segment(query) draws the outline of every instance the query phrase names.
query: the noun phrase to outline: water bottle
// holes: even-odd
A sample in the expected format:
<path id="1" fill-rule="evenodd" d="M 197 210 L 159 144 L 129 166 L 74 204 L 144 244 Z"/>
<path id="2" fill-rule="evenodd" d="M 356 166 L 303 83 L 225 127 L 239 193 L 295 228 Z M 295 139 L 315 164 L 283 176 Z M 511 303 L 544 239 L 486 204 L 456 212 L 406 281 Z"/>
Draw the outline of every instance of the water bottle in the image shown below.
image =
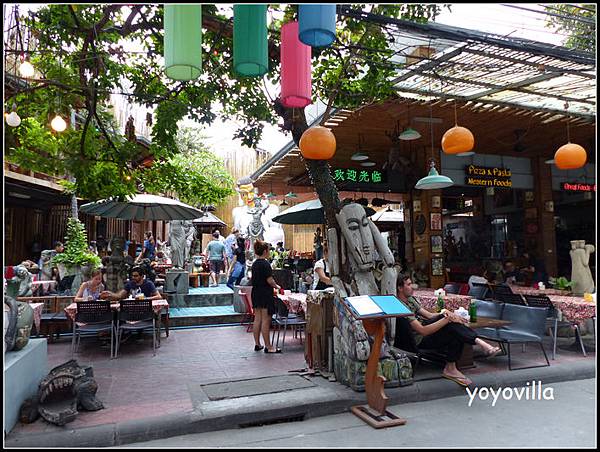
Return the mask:
<path id="1" fill-rule="evenodd" d="M 471 300 L 470 304 L 469 305 L 469 312 L 470 322 L 472 322 L 472 323 L 477 321 L 477 308 L 476 304 L 474 300 Z"/>
<path id="2" fill-rule="evenodd" d="M 438 295 L 437 304 L 437 312 L 441 312 L 444 309 L 445 305 L 443 297 L 440 295 Z"/>

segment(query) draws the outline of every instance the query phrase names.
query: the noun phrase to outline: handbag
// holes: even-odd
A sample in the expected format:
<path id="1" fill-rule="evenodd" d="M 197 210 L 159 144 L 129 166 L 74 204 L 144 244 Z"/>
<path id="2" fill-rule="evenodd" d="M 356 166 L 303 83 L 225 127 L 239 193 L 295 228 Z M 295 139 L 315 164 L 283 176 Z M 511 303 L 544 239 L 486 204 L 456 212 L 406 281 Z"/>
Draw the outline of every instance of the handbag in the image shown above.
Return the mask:
<path id="1" fill-rule="evenodd" d="M 236 261 L 236 262 L 234 265 L 234 267 L 231 274 L 231 277 L 236 278 L 237 278 L 242 275 L 243 267 L 244 267 L 241 263 Z"/>

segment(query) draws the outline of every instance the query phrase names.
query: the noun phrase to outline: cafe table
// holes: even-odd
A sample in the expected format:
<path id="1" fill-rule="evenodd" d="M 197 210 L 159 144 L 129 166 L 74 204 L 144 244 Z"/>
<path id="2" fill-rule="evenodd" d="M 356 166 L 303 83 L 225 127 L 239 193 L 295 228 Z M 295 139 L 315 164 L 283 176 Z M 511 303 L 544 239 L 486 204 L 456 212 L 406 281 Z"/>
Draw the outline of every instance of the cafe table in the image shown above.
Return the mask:
<path id="1" fill-rule="evenodd" d="M 157 300 L 152 300 L 152 308 L 154 313 L 158 318 L 158 331 L 160 332 L 161 322 L 161 311 L 164 307 L 168 312 L 169 306 L 168 301 L 164 299 Z M 74 302 L 67 306 L 64 310 L 67 316 L 74 322 L 77 311 L 77 303 Z M 119 301 L 111 302 L 111 309 L 116 312 L 118 312 L 120 305 Z M 160 345 L 160 333 L 158 339 Z M 128 301 L 133 299 L 129 298 Z M 86 303 L 84 301 L 80 303 Z"/>
<path id="2" fill-rule="evenodd" d="M 32 308 L 33 312 L 33 318 L 37 333 L 39 336 L 40 332 L 41 316 L 43 312 L 44 304 L 45 303 L 28 303 L 31 308 Z"/>
<path id="3" fill-rule="evenodd" d="M 413 295 L 421 305 L 425 309 L 431 312 L 435 312 L 437 309 L 437 301 L 438 297 L 434 294 L 435 289 L 431 288 L 419 288 L 413 290 Z M 468 310 L 472 297 L 467 295 L 447 294 L 443 296 L 445 308 L 452 311 L 456 311 L 461 307 Z"/>

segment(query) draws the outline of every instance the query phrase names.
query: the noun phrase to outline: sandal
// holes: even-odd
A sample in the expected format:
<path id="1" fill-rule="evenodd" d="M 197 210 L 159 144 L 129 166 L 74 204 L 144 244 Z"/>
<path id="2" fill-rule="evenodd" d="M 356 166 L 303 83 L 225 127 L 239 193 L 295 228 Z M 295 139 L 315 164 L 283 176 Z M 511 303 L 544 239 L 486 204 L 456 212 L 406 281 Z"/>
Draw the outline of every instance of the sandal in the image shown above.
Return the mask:
<path id="1" fill-rule="evenodd" d="M 266 348 L 264 349 L 264 353 L 268 354 L 281 353 L 282 353 L 282 350 L 280 349 L 276 349 L 276 350 L 272 352 L 270 351 Z"/>
<path id="2" fill-rule="evenodd" d="M 461 386 L 465 387 L 469 386 L 472 382 L 471 383 L 467 383 L 468 378 L 466 377 L 458 377 L 445 374 L 442 374 L 443 378 L 445 378 L 451 380 L 455 382 Z"/>
<path id="3" fill-rule="evenodd" d="M 265 347 L 261 345 L 255 345 L 254 350 L 255 351 L 259 351 L 263 349 Z"/>

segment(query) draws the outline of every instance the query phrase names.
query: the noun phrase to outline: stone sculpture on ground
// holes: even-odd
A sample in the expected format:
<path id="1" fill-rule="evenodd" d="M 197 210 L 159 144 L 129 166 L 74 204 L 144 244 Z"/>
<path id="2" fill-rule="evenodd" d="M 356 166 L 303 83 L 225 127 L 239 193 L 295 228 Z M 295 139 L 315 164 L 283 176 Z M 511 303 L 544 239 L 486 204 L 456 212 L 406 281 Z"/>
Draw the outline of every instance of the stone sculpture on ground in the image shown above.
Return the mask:
<path id="1" fill-rule="evenodd" d="M 44 250 L 41 252 L 40 265 L 41 268 L 40 279 L 45 281 L 52 280 L 53 272 L 53 266 L 50 262 L 52 258 L 56 254 L 56 250 L 50 249 L 48 250 Z"/>
<path id="2" fill-rule="evenodd" d="M 589 265 L 590 256 L 595 250 L 595 246 L 590 244 L 586 245 L 584 240 L 570 241 L 571 245 L 570 255 L 572 263 L 572 272 L 571 277 L 572 285 L 571 289 L 573 294 L 582 295 L 585 293 L 594 293 L 595 285 Z"/>
<path id="3" fill-rule="evenodd" d="M 171 258 L 173 267 L 182 269 L 184 268 L 186 247 L 187 234 L 186 225 L 184 220 L 173 220 L 170 224 L 169 240 L 171 248 Z"/>
<path id="4" fill-rule="evenodd" d="M 104 408 L 103 404 L 96 397 L 98 386 L 93 376 L 93 370 L 91 366 L 80 366 L 76 360 L 71 360 L 52 369 L 48 375 L 40 382 L 37 395 L 26 400 L 21 407 L 20 420 L 25 423 L 32 423 L 40 415 L 48 422 L 61 426 L 74 421 L 79 409 L 90 411 L 96 411 Z"/>
<path id="5" fill-rule="evenodd" d="M 33 323 L 33 310 L 28 303 L 20 302 L 16 301 L 12 296 L 4 296 L 4 302 L 8 309 L 8 323 L 4 338 L 5 344 L 5 351 L 17 351 L 23 349 L 27 344 L 29 340 Z"/>
<path id="6" fill-rule="evenodd" d="M 334 301 L 334 371 L 337 379 L 355 390 L 363 390 L 367 361 L 371 351 L 370 339 L 363 326 L 362 321 L 354 319 L 347 311 L 339 300 L 345 297 L 359 295 L 396 294 L 397 271 L 392 253 L 375 225 L 366 215 L 364 208 L 359 204 L 352 203 L 343 207 L 336 217 L 342 233 L 340 239 L 335 228 L 328 229 L 329 249 L 328 263 L 331 270 L 331 278 L 336 294 Z M 386 379 L 386 386 L 396 386 L 410 384 L 412 380 L 412 369 L 409 358 L 403 353 L 391 353 L 385 339 L 380 354 L 380 372 Z M 383 261 L 379 281 L 374 276 L 375 262 L 374 255 L 376 251 Z M 342 267 L 347 265 L 350 273 L 350 283 L 343 282 L 340 276 Z M 394 335 L 393 328 L 395 324 L 388 323 L 386 335 L 389 341 Z M 338 248 L 338 239 L 342 242 Z"/>
<path id="7" fill-rule="evenodd" d="M 7 282 L 7 289 L 6 294 L 14 297 L 29 297 L 33 295 L 32 288 L 32 275 L 24 265 L 19 265 L 14 267 L 15 276 Z"/>
<path id="8" fill-rule="evenodd" d="M 125 244 L 125 240 L 121 237 L 113 237 L 110 242 L 111 252 L 111 256 L 104 258 L 106 269 L 106 289 L 113 292 L 117 292 L 124 288 L 124 282 L 127 277 L 128 267 L 123 255 Z"/>

